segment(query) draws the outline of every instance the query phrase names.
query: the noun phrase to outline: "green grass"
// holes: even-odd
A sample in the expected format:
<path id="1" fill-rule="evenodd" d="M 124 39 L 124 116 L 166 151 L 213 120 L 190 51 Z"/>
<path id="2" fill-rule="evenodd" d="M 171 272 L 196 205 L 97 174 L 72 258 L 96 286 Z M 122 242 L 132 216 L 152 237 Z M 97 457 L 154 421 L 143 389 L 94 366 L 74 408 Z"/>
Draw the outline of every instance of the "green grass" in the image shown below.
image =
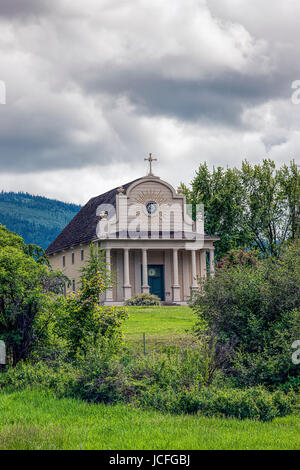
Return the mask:
<path id="1" fill-rule="evenodd" d="M 0 392 L 0 449 L 108 449 L 129 450 L 159 449 L 164 450 L 223 449 L 282 449 L 291 450 L 300 449 L 300 415 L 296 414 L 264 423 L 248 420 L 227 419 L 188 415 L 182 416 L 165 414 L 150 410 L 146 411 L 121 404 L 115 406 L 100 404 L 89 404 L 75 399 L 59 399 L 46 392 L 26 390 L 12 393 Z M 187 307 L 129 307 L 129 317 L 124 327 L 126 340 L 137 347 L 142 347 L 142 333 L 146 333 L 147 350 L 160 346 L 174 344 L 189 346 L 193 342 L 191 331 L 196 319 L 191 309 Z"/>
<path id="2" fill-rule="evenodd" d="M 46 392 L 30 391 L 10 393 L 0 392 L 0 449 L 116 449 L 123 450 L 150 449 L 173 450 L 216 449 L 300 449 L 300 421 L 298 415 L 275 419 L 272 423 L 264 423 L 247 420 L 243 421 L 232 419 L 207 418 L 196 416 L 174 416 L 161 414 L 153 411 L 144 411 L 123 405 L 114 406 L 90 404 L 71 399 L 57 399 Z"/>
<path id="3" fill-rule="evenodd" d="M 191 331 L 196 321 L 196 317 L 192 310 L 187 306 L 171 307 L 128 307 L 129 313 L 129 318 L 125 323 L 123 329 L 125 336 L 125 340 L 133 344 L 142 346 L 144 332 L 146 335 L 146 340 L 147 348 L 155 349 L 158 346 L 167 344 L 172 345 L 176 344 L 182 346 L 190 346 L 194 340 Z"/>

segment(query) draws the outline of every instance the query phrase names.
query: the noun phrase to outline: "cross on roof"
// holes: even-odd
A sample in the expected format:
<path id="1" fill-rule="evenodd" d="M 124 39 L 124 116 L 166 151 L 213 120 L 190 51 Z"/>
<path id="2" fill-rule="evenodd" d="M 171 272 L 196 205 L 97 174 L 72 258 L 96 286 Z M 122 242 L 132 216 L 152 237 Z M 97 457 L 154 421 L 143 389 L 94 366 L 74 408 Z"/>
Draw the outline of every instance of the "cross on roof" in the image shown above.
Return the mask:
<path id="1" fill-rule="evenodd" d="M 148 158 L 144 158 L 144 160 L 149 162 L 149 169 L 148 176 L 153 176 L 152 169 L 152 163 L 153 161 L 157 161 L 157 158 L 153 158 L 152 155 L 152 153 L 149 153 L 149 157 Z"/>

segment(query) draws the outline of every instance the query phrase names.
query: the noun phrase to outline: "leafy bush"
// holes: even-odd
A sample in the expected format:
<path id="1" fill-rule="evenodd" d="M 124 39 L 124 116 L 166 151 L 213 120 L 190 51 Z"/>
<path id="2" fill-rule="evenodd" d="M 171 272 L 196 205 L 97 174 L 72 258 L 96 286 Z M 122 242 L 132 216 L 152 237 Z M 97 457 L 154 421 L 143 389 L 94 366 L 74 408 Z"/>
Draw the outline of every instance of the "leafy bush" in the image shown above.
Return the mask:
<path id="1" fill-rule="evenodd" d="M 174 390 L 179 390 L 183 387 L 190 388 L 203 386 L 202 359 L 199 351 L 180 350 L 169 353 L 154 354 L 140 357 L 135 355 L 132 351 L 124 350 L 122 356 L 111 355 L 108 350 L 95 351 L 91 348 L 89 354 L 82 358 L 78 382 L 75 387 L 75 395 L 90 401 L 97 402 L 113 403 L 117 401 L 134 401 L 139 396 L 141 392 L 155 385 L 162 389 L 170 387 Z"/>
<path id="2" fill-rule="evenodd" d="M 100 305 L 99 300 L 104 293 L 109 287 L 112 281 L 110 274 L 107 269 L 103 253 L 99 254 L 95 248 L 91 244 L 89 260 L 86 265 L 82 268 L 80 282 L 82 287 L 65 298 L 60 298 L 54 306 L 56 309 L 56 325 L 54 328 L 59 336 L 66 341 L 69 355 L 73 360 L 77 354 L 86 353 L 92 343 L 96 345 L 102 338 L 106 338 L 112 341 L 115 345 L 117 350 L 121 345 L 123 337 L 121 327 L 124 320 L 128 317 L 126 308 L 122 307 L 108 306 Z"/>
<path id="3" fill-rule="evenodd" d="M 10 368 L 4 373 L 0 374 L 0 389 L 5 389 L 14 391 L 29 388 L 50 389 L 55 392 L 58 396 L 68 396 L 72 394 L 72 390 L 77 380 L 78 373 L 75 368 L 68 364 L 61 364 L 59 368 L 50 367 L 41 361 L 33 364 L 29 363 L 19 362 L 14 368 Z"/>
<path id="4" fill-rule="evenodd" d="M 230 250 L 226 256 L 221 259 L 219 263 L 216 264 L 218 269 L 240 265 L 258 265 L 259 255 L 258 251 L 254 250 L 249 250 L 243 249 L 241 250 Z"/>
<path id="5" fill-rule="evenodd" d="M 232 263 L 217 269 L 215 278 L 208 278 L 203 284 L 203 292 L 194 298 L 192 306 L 199 319 L 197 333 L 201 340 L 207 344 L 210 349 L 211 358 L 214 362 L 214 369 L 220 368 L 236 379 L 236 384 L 240 386 L 253 386 L 261 384 L 274 388 L 284 383 L 291 377 L 297 377 L 299 373 L 299 367 L 293 364 L 291 346 L 294 340 L 299 339 L 300 331 L 300 240 L 289 245 L 279 259 L 268 259 L 255 263 Z"/>
<path id="6" fill-rule="evenodd" d="M 144 293 L 142 294 L 137 294 L 133 296 L 128 300 L 126 301 L 126 305 L 135 306 L 151 306 L 160 305 L 161 303 L 159 297 L 153 294 L 150 294 Z"/>
<path id="7" fill-rule="evenodd" d="M 242 390 L 238 389 L 224 389 L 204 388 L 200 390 L 188 390 L 184 389 L 179 392 L 171 388 L 164 390 L 155 386 L 148 390 L 143 392 L 139 398 L 139 404 L 144 407 L 151 407 L 163 412 L 197 414 L 208 416 L 215 416 L 228 417 L 242 419 L 253 419 L 265 421 L 270 421 L 276 417 L 280 417 L 291 413 L 296 402 L 295 395 L 291 393 L 287 395 L 282 392 L 271 393 L 259 387 Z"/>
<path id="8" fill-rule="evenodd" d="M 204 384 L 205 368 L 205 364 L 200 350 L 193 350 L 185 349 L 181 350 L 178 348 L 162 353 L 154 353 L 145 357 L 133 358 L 126 368 L 126 373 L 134 380 L 137 385 L 138 382 L 141 390 L 154 385 L 164 389 L 170 387 L 174 390 L 179 390 L 185 387 L 189 389 L 193 387 L 199 387 Z"/>
<path id="9" fill-rule="evenodd" d="M 297 393 L 299 394 L 300 392 L 300 378 L 299 376 L 297 377 L 288 377 L 288 380 L 284 383 L 279 385 L 279 389 L 287 393 L 292 390 Z"/>
<path id="10" fill-rule="evenodd" d="M 59 272 L 51 271 L 40 256 L 40 248 L 32 246 L 26 246 L 21 237 L 10 232 L 0 224 L 0 338 L 5 341 L 7 348 L 8 361 L 16 365 L 19 361 L 26 360 L 31 354 L 38 342 L 46 339 L 49 331 L 48 327 L 52 320 L 52 304 L 54 295 L 62 293 L 65 277 Z"/>
<path id="11" fill-rule="evenodd" d="M 61 397 L 66 396 L 78 398 L 92 402 L 113 403 L 124 402 L 147 408 L 153 408 L 163 412 L 190 414 L 202 414 L 208 416 L 220 416 L 250 419 L 268 420 L 291 413 L 296 402 L 294 393 L 281 391 L 272 393 L 260 387 L 246 389 L 207 387 L 204 380 L 205 368 L 200 351 L 176 351 L 172 354 L 154 354 L 146 357 L 139 357 L 131 351 L 125 349 L 122 355 L 113 353 L 108 343 L 107 348 L 89 349 L 85 355 L 78 357 L 76 368 L 70 364 L 61 364 L 57 367 L 51 367 L 41 362 L 35 364 L 21 363 L 0 375 L 0 388 L 13 391 L 27 388 L 50 389 Z"/>

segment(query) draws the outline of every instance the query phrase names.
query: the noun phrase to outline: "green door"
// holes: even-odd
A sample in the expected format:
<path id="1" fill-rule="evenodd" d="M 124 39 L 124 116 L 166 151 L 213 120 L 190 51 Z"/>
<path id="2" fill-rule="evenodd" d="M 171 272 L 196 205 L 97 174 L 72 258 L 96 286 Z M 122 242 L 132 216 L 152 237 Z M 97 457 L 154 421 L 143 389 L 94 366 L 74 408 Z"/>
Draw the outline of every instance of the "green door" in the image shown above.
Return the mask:
<path id="1" fill-rule="evenodd" d="M 148 265 L 148 283 L 150 287 L 150 293 L 153 294 L 157 295 L 161 300 L 164 300 L 164 266 L 162 265 Z"/>

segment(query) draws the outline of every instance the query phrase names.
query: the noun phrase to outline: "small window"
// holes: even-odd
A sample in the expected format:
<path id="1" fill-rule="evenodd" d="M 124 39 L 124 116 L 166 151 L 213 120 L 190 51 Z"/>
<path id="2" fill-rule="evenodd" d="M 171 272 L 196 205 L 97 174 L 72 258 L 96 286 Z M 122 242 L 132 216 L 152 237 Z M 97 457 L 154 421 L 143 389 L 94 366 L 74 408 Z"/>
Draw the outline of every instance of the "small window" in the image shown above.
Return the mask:
<path id="1" fill-rule="evenodd" d="M 66 264 L 65 261 L 65 256 L 66 255 L 62 256 L 62 264 L 64 268 Z"/>
<path id="2" fill-rule="evenodd" d="M 148 201 L 150 202 L 146 203 L 146 207 L 147 213 L 151 216 L 155 214 L 158 208 L 158 204 L 154 201 Z"/>
<path id="3" fill-rule="evenodd" d="M 82 248 L 81 253 L 81 261 L 85 260 L 84 259 L 84 251 Z"/>
<path id="4" fill-rule="evenodd" d="M 75 280 L 72 280 L 72 289 L 74 293 L 76 289 L 76 287 Z"/>
<path id="5" fill-rule="evenodd" d="M 72 253 L 72 264 L 74 264 L 75 260 L 75 255 L 76 254 Z"/>
<path id="6" fill-rule="evenodd" d="M 67 295 L 67 287 L 65 283 L 64 285 L 64 297 L 68 296 Z"/>

